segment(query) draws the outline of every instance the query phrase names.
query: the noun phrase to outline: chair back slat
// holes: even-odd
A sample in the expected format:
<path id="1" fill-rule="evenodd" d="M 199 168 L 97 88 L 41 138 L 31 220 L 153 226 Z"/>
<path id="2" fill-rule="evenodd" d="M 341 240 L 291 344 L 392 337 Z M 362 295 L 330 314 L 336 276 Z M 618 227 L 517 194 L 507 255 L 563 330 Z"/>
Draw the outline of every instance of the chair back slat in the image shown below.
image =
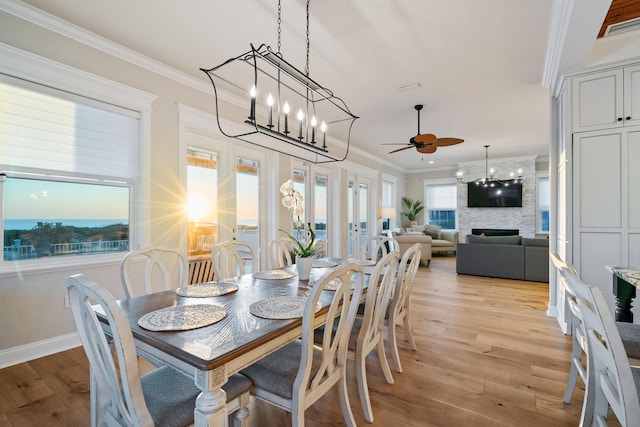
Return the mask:
<path id="1" fill-rule="evenodd" d="M 188 285 L 188 274 L 189 268 L 186 255 L 179 249 L 155 246 L 145 248 L 131 251 L 126 254 L 120 264 L 120 272 L 121 280 L 126 297 L 134 297 L 141 292 L 135 292 L 134 267 L 140 259 L 147 260 L 143 271 L 142 280 L 144 293 L 147 294 L 165 290 L 175 289 Z M 177 279 L 176 281 L 170 272 L 175 272 L 175 268 L 167 269 L 167 263 L 171 260 L 173 268 L 177 266 Z"/>
<path id="2" fill-rule="evenodd" d="M 286 237 L 282 237 L 274 239 L 268 245 L 270 268 L 273 269 L 280 269 L 293 264 L 292 252 L 294 248 L 294 244 L 292 240 Z"/>
<path id="3" fill-rule="evenodd" d="M 242 275 L 246 273 L 246 261 L 251 262 L 252 272 L 259 271 L 258 259 L 256 250 L 250 243 L 236 240 L 229 240 L 229 241 L 218 243 L 212 249 L 211 258 L 214 271 L 215 280 L 222 280 Z"/>
<path id="4" fill-rule="evenodd" d="M 380 236 L 369 236 L 364 242 L 361 249 L 360 258 L 363 260 L 368 260 L 377 261 L 388 254 L 390 251 L 399 250 L 399 246 L 396 240 L 391 237 L 382 235 Z"/>

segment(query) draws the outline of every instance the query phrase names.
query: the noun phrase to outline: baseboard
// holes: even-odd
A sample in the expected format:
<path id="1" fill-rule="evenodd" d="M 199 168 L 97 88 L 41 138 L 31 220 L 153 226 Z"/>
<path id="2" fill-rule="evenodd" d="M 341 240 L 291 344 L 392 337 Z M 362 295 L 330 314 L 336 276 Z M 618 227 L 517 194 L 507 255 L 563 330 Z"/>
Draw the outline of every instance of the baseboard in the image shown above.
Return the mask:
<path id="1" fill-rule="evenodd" d="M 81 342 L 78 334 L 76 332 L 64 335 L 36 342 L 0 351 L 0 369 L 29 361 L 80 346 Z"/>

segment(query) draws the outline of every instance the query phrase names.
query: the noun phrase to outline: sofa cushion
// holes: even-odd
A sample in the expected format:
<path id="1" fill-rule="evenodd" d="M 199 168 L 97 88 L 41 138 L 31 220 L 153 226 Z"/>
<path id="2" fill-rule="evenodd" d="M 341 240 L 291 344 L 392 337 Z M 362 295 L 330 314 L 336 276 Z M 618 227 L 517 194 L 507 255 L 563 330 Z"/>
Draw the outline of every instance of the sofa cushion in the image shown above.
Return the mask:
<path id="1" fill-rule="evenodd" d="M 522 238 L 522 245 L 529 246 L 544 247 L 548 247 L 549 245 L 549 240 L 545 238 Z"/>
<path id="2" fill-rule="evenodd" d="M 513 245 L 520 245 L 522 240 L 521 236 L 486 236 L 470 235 L 466 235 L 466 243 L 492 244 Z"/>

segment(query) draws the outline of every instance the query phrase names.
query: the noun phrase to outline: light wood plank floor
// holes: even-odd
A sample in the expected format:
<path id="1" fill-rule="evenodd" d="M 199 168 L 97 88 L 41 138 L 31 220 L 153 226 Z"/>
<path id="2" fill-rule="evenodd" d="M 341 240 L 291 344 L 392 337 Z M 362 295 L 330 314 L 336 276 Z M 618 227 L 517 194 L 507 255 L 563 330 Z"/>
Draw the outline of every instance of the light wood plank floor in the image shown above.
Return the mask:
<path id="1" fill-rule="evenodd" d="M 414 289 L 412 311 L 413 328 L 418 350 L 413 352 L 403 340 L 400 349 L 404 373 L 394 373 L 395 385 L 387 385 L 381 372 L 375 353 L 370 355 L 367 366 L 371 398 L 375 419 L 374 426 L 577 426 L 584 392 L 581 381 L 569 406 L 561 402 L 569 368 L 571 338 L 562 334 L 555 319 L 547 317 L 548 285 L 541 283 L 455 275 L 455 257 L 437 257 L 432 260 L 430 268 L 420 267 Z M 0 426 L 85 426 L 89 424 L 89 379 L 88 364 L 82 348 L 78 348 L 0 370 Z M 306 412 L 307 427 L 344 425 L 335 390 L 323 398 Z M 291 426 L 289 414 L 252 398 L 250 406 L 252 426 Z M 349 366 L 351 405 L 358 425 L 366 425 L 358 397 L 354 370 Z"/>

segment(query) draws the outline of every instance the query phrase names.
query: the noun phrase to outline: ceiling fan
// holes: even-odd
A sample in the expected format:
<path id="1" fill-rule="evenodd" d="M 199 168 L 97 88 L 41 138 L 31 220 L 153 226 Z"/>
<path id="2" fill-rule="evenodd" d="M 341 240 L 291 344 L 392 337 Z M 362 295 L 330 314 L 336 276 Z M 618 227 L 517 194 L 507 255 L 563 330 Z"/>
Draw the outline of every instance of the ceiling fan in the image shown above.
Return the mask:
<path id="1" fill-rule="evenodd" d="M 418 152 L 425 154 L 429 154 L 434 153 L 437 149 L 439 147 L 449 146 L 461 143 L 465 140 L 458 138 L 453 138 L 449 137 L 443 138 L 438 138 L 433 134 L 420 134 L 420 112 L 424 105 L 419 104 L 414 107 L 418 114 L 418 134 L 410 139 L 409 143 L 405 144 L 397 143 L 399 144 L 382 144 L 385 145 L 404 145 L 404 147 L 389 152 L 389 154 L 395 153 L 401 151 L 415 147 Z"/>

